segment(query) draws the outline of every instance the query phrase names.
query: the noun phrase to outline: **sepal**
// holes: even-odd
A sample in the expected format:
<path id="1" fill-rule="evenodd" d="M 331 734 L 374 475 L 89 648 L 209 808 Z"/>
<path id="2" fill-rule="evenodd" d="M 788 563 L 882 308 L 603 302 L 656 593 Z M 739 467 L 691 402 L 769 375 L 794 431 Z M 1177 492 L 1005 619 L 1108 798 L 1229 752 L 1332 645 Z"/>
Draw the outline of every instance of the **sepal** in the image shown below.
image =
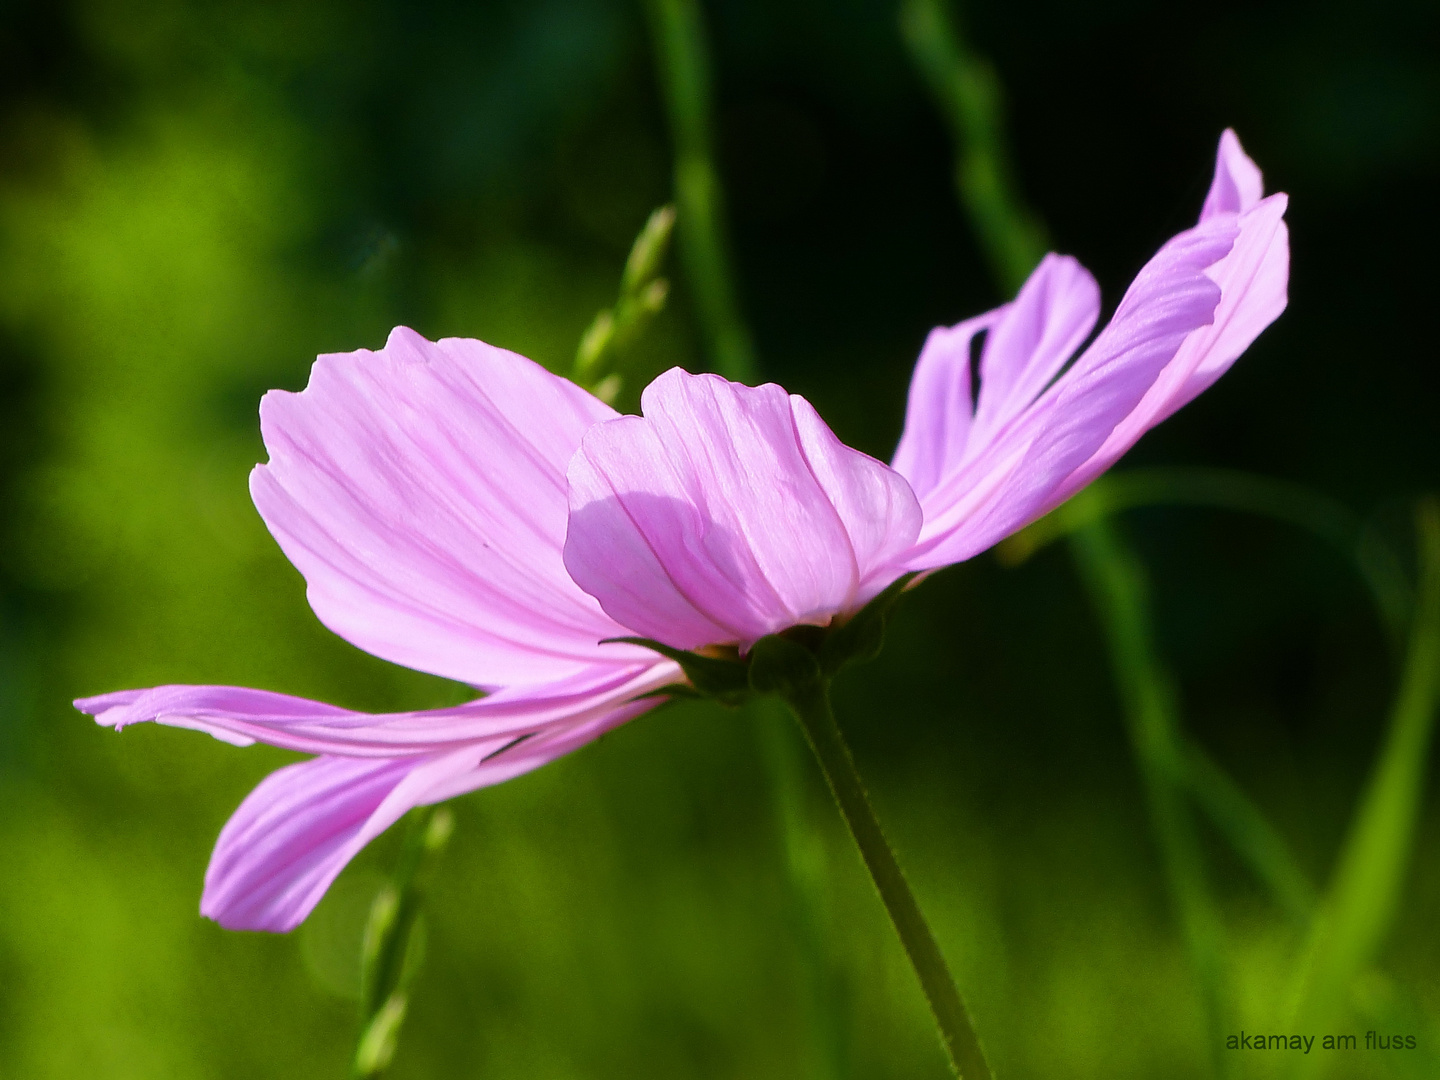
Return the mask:
<path id="1" fill-rule="evenodd" d="M 756 642 L 748 654 L 750 687 L 758 694 L 777 694 L 783 698 L 789 699 L 802 689 L 812 687 L 823 681 L 820 664 L 815 653 L 798 641 L 783 635 L 769 635 Z"/>
<path id="2" fill-rule="evenodd" d="M 679 664 L 698 696 L 712 698 L 724 704 L 740 704 L 748 697 L 750 689 L 746 662 L 707 656 L 671 647 L 652 639 L 640 637 L 607 638 L 603 643 L 615 642 L 639 645 L 657 652 Z M 662 688 L 666 694 L 674 694 L 679 688 L 674 685 Z"/>
<path id="3" fill-rule="evenodd" d="M 619 637 L 605 641 L 643 646 L 679 664 L 690 686 L 671 684 L 651 692 L 654 696 L 711 698 L 727 705 L 740 705 L 753 694 L 778 694 L 786 697 L 802 687 L 827 681 L 848 664 L 872 660 L 882 649 L 888 618 L 900 594 L 920 575 L 911 572 L 898 578 L 849 619 L 829 627 L 798 626 L 758 639 L 743 658 L 707 655 L 680 649 L 646 637 Z"/>
<path id="4" fill-rule="evenodd" d="M 850 663 L 866 662 L 875 658 L 881 650 L 889 617 L 899 596 L 919 575 L 914 572 L 902 576 L 877 595 L 849 620 L 829 630 L 819 647 L 818 658 L 822 673 L 828 678 Z"/>

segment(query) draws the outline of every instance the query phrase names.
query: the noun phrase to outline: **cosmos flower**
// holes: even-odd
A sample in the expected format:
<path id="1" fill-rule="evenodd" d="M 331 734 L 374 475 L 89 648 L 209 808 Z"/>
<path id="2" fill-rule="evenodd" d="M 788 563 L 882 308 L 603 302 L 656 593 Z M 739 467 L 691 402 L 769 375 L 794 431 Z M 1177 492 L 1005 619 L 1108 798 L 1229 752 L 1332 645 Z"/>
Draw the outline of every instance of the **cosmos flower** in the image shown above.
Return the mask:
<path id="1" fill-rule="evenodd" d="M 408 810 L 521 775 L 586 743 L 663 701 L 664 689 L 686 681 L 680 665 L 649 648 L 613 639 L 643 637 L 680 651 L 748 646 L 785 628 L 842 621 L 902 576 L 963 561 L 1045 514 L 1100 475 L 1146 431 L 1209 386 L 1285 307 L 1289 257 L 1283 193 L 1264 198 L 1260 172 L 1227 130 L 1199 223 L 1169 240 L 1140 272 L 1098 335 L 1099 287 L 1073 258 L 1047 255 L 1011 303 L 928 336 L 914 373 L 903 434 L 890 467 L 842 444 L 805 400 L 772 384 L 752 387 L 672 368 L 643 391 L 641 416 L 622 416 L 584 390 L 515 354 L 466 338 L 432 342 L 399 327 L 380 351 L 320 356 L 302 393 L 268 392 L 260 407 L 268 460 L 251 473 L 252 499 L 281 549 L 306 578 L 309 603 L 325 626 L 376 657 L 473 685 L 485 695 L 451 709 L 372 715 L 272 692 L 223 686 L 168 686 L 81 699 L 76 707 L 115 729 L 146 720 L 204 731 L 239 746 L 259 741 L 318 756 L 280 769 L 254 789 L 222 830 L 206 876 L 201 912 L 228 927 L 287 931 L 302 922 L 349 859 Z M 978 393 L 972 396 L 971 350 L 980 334 Z"/>

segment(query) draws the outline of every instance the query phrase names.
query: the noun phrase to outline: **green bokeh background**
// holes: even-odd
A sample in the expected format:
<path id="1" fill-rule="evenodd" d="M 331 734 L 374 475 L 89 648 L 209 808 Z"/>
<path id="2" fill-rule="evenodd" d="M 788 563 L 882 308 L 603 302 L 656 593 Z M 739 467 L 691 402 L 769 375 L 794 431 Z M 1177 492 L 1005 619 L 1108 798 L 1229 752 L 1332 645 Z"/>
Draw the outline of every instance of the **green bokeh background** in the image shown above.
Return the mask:
<path id="1" fill-rule="evenodd" d="M 68 707 L 73 696 L 172 681 L 257 685 L 373 710 L 449 704 L 465 690 L 373 660 L 323 630 L 247 498 L 246 473 L 262 456 L 255 406 L 267 387 L 300 388 L 315 353 L 378 346 L 391 326 L 482 338 L 564 371 L 594 311 L 611 302 L 629 240 L 669 191 L 669 152 L 641 10 L 619 0 L 512 3 L 94 0 L 0 6 L 0 1077 L 28 1078 L 343 1077 L 354 1043 L 359 929 L 396 838 L 371 845 L 301 930 L 286 937 L 224 932 L 196 913 L 203 870 L 219 827 L 256 781 L 292 756 L 162 728 L 101 731 Z M 1440 16 L 1432 3 L 975 3 L 965 18 L 1007 86 L 1019 182 L 1058 243 L 1095 270 L 1111 306 L 1143 259 L 1199 210 L 1218 131 L 1232 124 L 1292 206 L 1292 307 L 1220 384 L 1135 449 L 1133 462 L 1232 466 L 1306 482 L 1343 500 L 1403 548 L 1410 498 L 1440 481 L 1434 324 L 1440 143 Z M 882 660 L 842 677 L 837 708 L 884 821 L 950 959 L 1001 1077 L 1192 1077 L 1207 1068 L 1202 1016 L 1168 907 L 1098 628 L 1062 549 L 1007 571 L 988 556 L 938 575 L 904 602 Z M 679 705 L 646 717 L 538 773 L 456 801 L 457 831 L 429 899 L 430 949 L 392 1073 L 398 1078 L 819 1077 L 807 968 L 793 925 L 776 803 L 749 714 Z M 887 458 L 899 431 L 908 372 L 925 332 L 997 301 L 951 188 L 949 140 L 904 54 L 890 3 L 725 0 L 706 6 L 716 54 L 719 142 L 741 293 L 765 375 L 810 398 L 846 442 Z M 1275 820 L 1316 882 L 1325 880 L 1381 733 L 1397 666 L 1352 569 L 1309 536 L 1234 514 L 1177 509 L 1135 512 L 1123 523 L 1152 570 L 1162 649 L 1178 678 L 1188 725 Z M 816 774 L 803 805 L 814 832 L 800 859 L 825 882 L 823 979 L 844 1010 L 845 1076 L 939 1078 L 945 1069 L 919 990 Z M 1241 866 L 1212 844 L 1244 1027 L 1272 1029 L 1298 940 Z M 1429 797 L 1403 907 L 1381 965 L 1433 1017 L 1440 1017 L 1440 803 Z M 681 272 L 671 305 L 634 362 L 630 391 L 667 365 L 703 366 Z M 1336 1077 L 1408 1075 L 1360 1054 L 1337 1062 Z"/>

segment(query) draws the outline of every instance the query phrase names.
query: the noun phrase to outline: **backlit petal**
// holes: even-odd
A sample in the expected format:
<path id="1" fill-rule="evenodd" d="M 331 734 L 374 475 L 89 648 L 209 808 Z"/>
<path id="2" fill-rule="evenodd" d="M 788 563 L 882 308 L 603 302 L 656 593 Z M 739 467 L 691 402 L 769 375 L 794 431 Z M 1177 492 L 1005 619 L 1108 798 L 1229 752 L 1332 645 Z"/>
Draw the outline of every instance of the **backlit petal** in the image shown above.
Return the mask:
<path id="1" fill-rule="evenodd" d="M 975 338 L 1002 318 L 1009 309 L 1009 304 L 950 327 L 935 327 L 928 335 L 917 361 L 909 389 L 904 428 L 891 465 L 905 477 L 921 500 L 962 462 L 973 420 L 971 352 Z"/>
<path id="2" fill-rule="evenodd" d="M 1263 197 L 1263 175 L 1255 162 L 1246 155 L 1233 129 L 1226 129 L 1222 134 L 1218 146 L 1216 164 L 1211 186 L 1204 201 L 1200 217 L 1202 221 L 1218 213 L 1240 213 L 1252 209 Z"/>
<path id="3" fill-rule="evenodd" d="M 1078 468 L 1062 489 L 1063 498 L 1073 494 L 1113 464 L 1145 433 L 1213 384 L 1287 306 L 1289 260 L 1288 231 L 1283 218 L 1289 201 L 1283 193 L 1264 198 L 1261 171 L 1245 154 L 1234 132 L 1227 129 L 1220 139 L 1213 184 L 1201 215 L 1202 223 L 1222 218 L 1236 222 L 1239 234 L 1231 252 L 1206 272 L 1220 287 L 1222 296 L 1212 323 L 1193 332 L 1135 410 L 1118 425 L 1095 456 Z"/>
<path id="4" fill-rule="evenodd" d="M 303 393 L 269 392 L 261 404 L 261 424 L 270 460 L 252 473 L 252 495 L 269 529 L 307 581 L 309 602 L 324 623 L 347 640 L 387 660 L 485 687 L 558 679 L 592 664 L 644 662 L 641 652 L 596 642 L 624 633 L 568 578 L 561 557 L 567 509 L 565 467 L 588 426 L 616 414 L 589 394 L 516 354 L 463 338 L 434 343 L 399 327 L 381 351 L 321 356 Z"/>
<path id="5" fill-rule="evenodd" d="M 373 757 L 431 754 L 473 743 L 528 737 L 557 724 L 572 724 L 599 716 L 644 694 L 681 680 L 680 668 L 671 662 L 656 659 L 647 665 L 624 667 L 598 666 L 555 683 L 510 688 L 458 706 L 425 711 L 370 714 L 270 691 L 228 686 L 174 685 L 108 694 L 77 701 L 75 706 L 104 725 L 119 729 L 134 723 L 153 721 L 169 726 L 203 731 L 231 744 L 246 745 L 257 742 L 309 753 Z"/>
<path id="6" fill-rule="evenodd" d="M 1112 320 L 1074 365 L 1037 398 L 1031 392 L 1043 371 L 1047 381 L 1065 360 L 1056 344 L 1082 338 L 1094 285 L 1076 264 L 1070 274 L 1073 303 L 1035 303 L 1028 323 L 1013 315 L 1028 295 L 1045 296 L 1037 287 L 1051 261 L 1043 262 L 1014 303 L 984 318 L 993 319 L 983 361 L 978 406 L 956 459 L 953 440 L 946 446 L 951 461 L 942 468 L 920 454 L 896 452 L 896 466 L 913 481 L 925 512 L 925 527 L 910 566 L 923 570 L 968 558 L 1063 502 L 1110 466 L 1146 432 L 1215 381 L 1285 307 L 1289 258 L 1283 194 L 1264 198 L 1261 173 L 1228 129 L 1219 142 L 1214 179 L 1198 226 L 1172 239 L 1136 278 Z M 903 448 L 915 425 L 936 430 L 968 425 L 916 411 L 916 385 L 938 382 L 923 354 L 915 375 Z M 1010 370 L 1024 372 L 1023 381 L 1008 382 Z M 1009 357 L 1008 364 L 991 364 L 991 354 Z M 1006 350 L 993 353 L 1002 337 Z"/>
<path id="7" fill-rule="evenodd" d="M 1289 260 L 1288 233 L 1283 218 L 1287 197 L 1277 193 L 1236 219 L 1241 233 L 1229 255 L 1206 273 L 1221 287 L 1222 298 L 1212 323 L 1193 332 L 1138 406 L 1116 428 L 1093 458 L 1084 463 L 1062 488 L 1061 495 L 1066 499 L 1115 463 L 1148 430 L 1163 421 L 1213 383 L 1287 306 Z"/>
<path id="8" fill-rule="evenodd" d="M 1092 331 L 1099 314 L 1099 290 L 1092 276 L 1073 258 L 1051 254 L 1046 256 L 1023 286 L 1015 301 L 951 328 L 935 328 L 927 340 L 912 377 L 905 426 L 893 462 L 922 501 L 993 440 L 997 432 L 1034 402 Z M 983 330 L 988 332 L 980 357 L 978 404 L 971 401 L 971 354 L 973 337 Z"/>
<path id="9" fill-rule="evenodd" d="M 245 800 L 223 828 L 206 874 L 201 913 L 232 929 L 289 931 L 302 922 L 351 858 L 410 809 L 511 779 L 564 755 L 650 707 L 651 701 L 633 703 L 603 716 L 551 729 L 519 743 L 478 744 L 440 754 L 389 759 L 324 756 L 280 769 L 263 781 Z"/>
<path id="10" fill-rule="evenodd" d="M 1083 344 L 1095 326 L 1100 310 L 1100 289 L 1091 275 L 1076 259 L 1051 253 L 1045 256 L 1000 320 L 991 328 L 980 362 L 980 383 L 972 439 L 982 444 L 1033 403 Z"/>
<path id="11" fill-rule="evenodd" d="M 1098 451 L 1117 424 L 1132 412 L 1193 330 L 1210 323 L 1220 299 L 1220 289 L 1204 272 L 1231 249 L 1238 230 L 1232 218 L 1209 221 L 1170 240 L 1142 270 L 1118 306 L 1115 316 L 1081 357 L 1040 399 L 1011 418 L 983 446 L 972 447 L 963 466 L 924 498 L 925 525 L 911 568 L 928 569 L 967 559 L 1054 507 L 1065 497 L 1063 482 Z"/>
<path id="12" fill-rule="evenodd" d="M 714 643 L 749 644 L 765 634 L 801 623 L 825 624 L 837 613 L 853 610 L 899 574 L 893 562 L 912 543 L 920 524 L 919 506 L 905 481 L 887 466 L 841 444 L 804 401 L 771 384 L 755 388 L 674 369 L 655 380 L 642 395 L 643 417 L 625 417 L 593 427 L 569 467 L 571 508 L 564 563 L 577 583 L 598 600 L 608 614 L 637 633 L 687 650 Z"/>

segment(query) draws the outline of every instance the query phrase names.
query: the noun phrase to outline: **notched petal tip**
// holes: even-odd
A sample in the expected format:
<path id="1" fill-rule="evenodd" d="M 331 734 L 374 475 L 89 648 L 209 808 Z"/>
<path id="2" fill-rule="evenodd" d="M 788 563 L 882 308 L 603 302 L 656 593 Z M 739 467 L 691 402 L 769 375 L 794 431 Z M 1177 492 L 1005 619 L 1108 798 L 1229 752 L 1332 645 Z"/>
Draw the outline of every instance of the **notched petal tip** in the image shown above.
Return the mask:
<path id="1" fill-rule="evenodd" d="M 638 695 L 679 679 L 677 668 L 643 650 L 611 647 L 641 655 L 642 663 L 631 665 L 598 665 L 582 675 L 538 686 L 507 688 L 480 699 L 440 709 L 382 714 L 361 713 L 308 699 L 244 687 L 173 685 L 106 697 L 116 700 L 86 699 L 101 712 L 101 722 L 116 727 L 147 721 L 204 732 L 236 746 L 259 742 L 301 752 L 373 759 L 431 755 L 467 746 L 499 746 L 509 740 L 606 716 Z"/>
<path id="2" fill-rule="evenodd" d="M 1105 467 L 1098 454 L 1162 376 L 1189 336 L 1214 322 L 1223 293 L 1209 272 L 1228 256 L 1242 230 L 1236 215 L 1219 215 L 1173 238 L 1139 271 L 1108 324 L 1067 370 L 1035 399 L 1023 402 L 1006 421 L 967 447 L 959 466 L 925 495 L 925 529 L 908 569 L 932 569 L 971 557 L 1056 506 Z"/>
<path id="3" fill-rule="evenodd" d="M 154 712 L 146 707 L 148 698 L 154 694 L 154 690 L 126 690 L 76 699 L 71 703 L 77 710 L 92 717 L 97 725 L 108 727 L 118 731 L 130 725 L 154 719 Z"/>

